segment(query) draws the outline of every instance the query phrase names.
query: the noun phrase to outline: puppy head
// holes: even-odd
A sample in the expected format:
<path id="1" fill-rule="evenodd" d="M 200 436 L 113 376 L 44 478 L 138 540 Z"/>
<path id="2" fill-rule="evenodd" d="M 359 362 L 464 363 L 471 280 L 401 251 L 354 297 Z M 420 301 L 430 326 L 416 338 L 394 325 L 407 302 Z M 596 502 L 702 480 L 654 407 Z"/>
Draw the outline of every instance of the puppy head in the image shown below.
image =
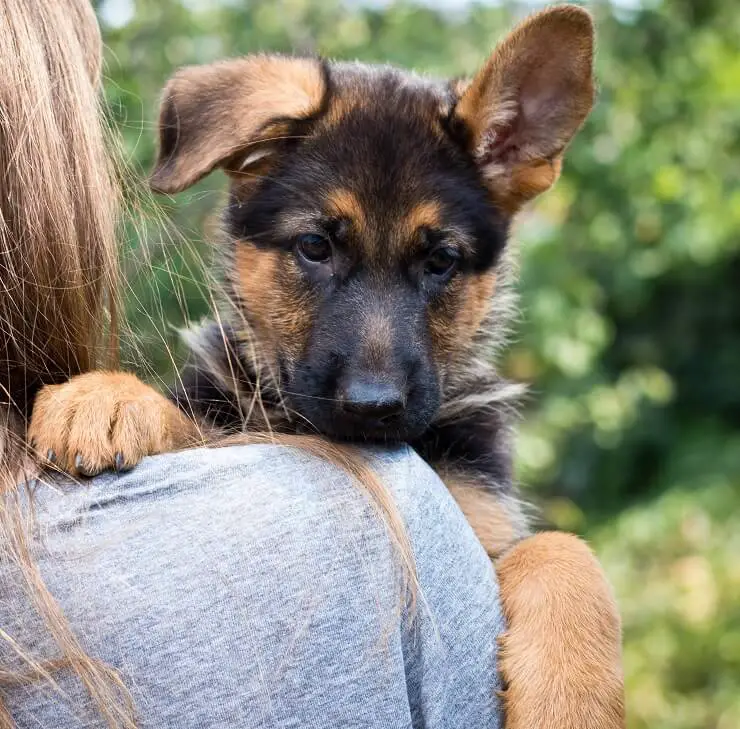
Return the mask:
<path id="1" fill-rule="evenodd" d="M 322 432 L 347 437 L 409 439 L 422 433 L 435 415 L 446 378 L 469 356 L 496 287 L 496 264 L 505 245 L 509 221 L 522 204 L 549 187 L 558 176 L 563 151 L 588 114 L 593 100 L 592 67 L 593 29 L 589 15 L 578 7 L 560 6 L 533 15 L 506 37 L 472 81 L 433 82 L 390 68 L 276 56 L 253 56 L 179 71 L 165 88 L 160 119 L 160 154 L 152 179 L 153 188 L 167 193 L 182 190 L 219 166 L 231 176 L 230 197 L 224 219 L 231 245 L 230 274 L 233 294 L 257 337 L 261 353 L 280 374 L 284 394 L 292 408 Z"/>

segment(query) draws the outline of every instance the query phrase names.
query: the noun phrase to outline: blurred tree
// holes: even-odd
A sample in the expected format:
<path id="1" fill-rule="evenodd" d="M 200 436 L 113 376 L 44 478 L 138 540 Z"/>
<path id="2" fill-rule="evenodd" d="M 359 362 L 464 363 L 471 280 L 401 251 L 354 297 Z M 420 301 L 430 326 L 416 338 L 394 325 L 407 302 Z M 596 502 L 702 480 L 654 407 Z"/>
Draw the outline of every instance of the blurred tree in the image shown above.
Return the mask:
<path id="1" fill-rule="evenodd" d="M 740 235 L 740 14 L 735 0 L 647 0 L 641 3 L 590 3 L 598 18 L 600 98 L 595 111 L 569 153 L 561 182 L 523 217 L 514 241 L 522 249 L 522 321 L 504 367 L 513 378 L 533 383 L 518 447 L 523 485 L 540 499 L 546 520 L 591 537 L 617 589 L 624 612 L 630 726 L 636 729 L 734 728 L 740 726 Z M 472 73 L 513 18 L 526 11 L 521 3 L 476 4 L 448 14 L 406 2 L 364 4 L 337 0 L 136 0 L 107 0 L 97 4 L 108 48 L 106 92 L 134 169 L 143 175 L 152 164 L 158 91 L 174 67 L 257 50 L 316 51 L 335 57 L 397 63 L 435 74 Z M 207 233 L 224 181 L 216 175 L 185 194 L 154 203 L 129 184 L 129 202 L 140 211 L 127 230 L 124 255 L 128 286 L 127 312 L 134 335 L 127 340 L 126 360 L 148 376 L 170 378 L 178 350 L 175 327 L 208 311 L 207 268 L 214 236 Z"/>

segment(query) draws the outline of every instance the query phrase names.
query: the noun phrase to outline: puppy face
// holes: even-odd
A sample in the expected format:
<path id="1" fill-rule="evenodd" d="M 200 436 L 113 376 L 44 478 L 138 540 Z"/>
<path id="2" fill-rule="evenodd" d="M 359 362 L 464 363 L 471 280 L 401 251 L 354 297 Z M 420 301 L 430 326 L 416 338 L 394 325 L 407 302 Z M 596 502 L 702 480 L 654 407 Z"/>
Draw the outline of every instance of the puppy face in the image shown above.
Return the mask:
<path id="1" fill-rule="evenodd" d="M 406 438 L 424 431 L 439 405 L 441 382 L 454 358 L 466 349 L 483 315 L 493 277 L 490 272 L 505 242 L 506 220 L 496 209 L 473 161 L 449 127 L 450 98 L 439 88 L 411 79 L 396 71 L 342 67 L 328 68 L 332 93 L 326 113 L 310 124 L 294 125 L 295 140 L 286 140 L 265 174 L 255 181 L 249 172 L 234 175 L 236 181 L 226 215 L 226 227 L 233 241 L 233 285 L 259 338 L 279 368 L 285 396 L 292 406 L 323 432 L 350 436 Z"/>
<path id="2" fill-rule="evenodd" d="M 408 440 L 421 434 L 434 418 L 446 380 L 469 356 L 495 287 L 496 269 L 512 215 L 522 203 L 550 185 L 558 174 L 562 151 L 584 119 L 591 104 L 591 24 L 587 13 L 567 6 L 537 14 L 506 38 L 472 82 L 432 82 L 392 69 L 269 56 L 253 57 L 180 72 L 166 88 L 161 117 L 160 158 L 152 182 L 166 192 L 184 188 L 216 166 L 223 166 L 233 179 L 224 221 L 231 241 L 231 289 L 257 339 L 261 354 L 279 374 L 283 394 L 291 408 L 321 432 L 340 437 Z"/>

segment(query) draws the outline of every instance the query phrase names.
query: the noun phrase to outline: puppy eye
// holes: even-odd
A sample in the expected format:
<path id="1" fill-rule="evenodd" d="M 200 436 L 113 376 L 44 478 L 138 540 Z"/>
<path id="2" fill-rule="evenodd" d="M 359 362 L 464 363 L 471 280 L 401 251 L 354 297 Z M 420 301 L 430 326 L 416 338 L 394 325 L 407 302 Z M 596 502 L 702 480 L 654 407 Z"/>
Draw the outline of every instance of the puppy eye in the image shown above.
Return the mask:
<path id="1" fill-rule="evenodd" d="M 311 263 L 326 263 L 331 259 L 332 253 L 332 248 L 331 243 L 327 239 L 320 235 L 314 234 L 305 234 L 298 237 L 296 244 L 296 250 L 300 257 Z"/>
<path id="2" fill-rule="evenodd" d="M 439 248 L 432 252 L 426 260 L 424 269 L 425 274 L 439 278 L 450 276 L 458 265 L 459 259 L 458 253 L 451 248 Z"/>

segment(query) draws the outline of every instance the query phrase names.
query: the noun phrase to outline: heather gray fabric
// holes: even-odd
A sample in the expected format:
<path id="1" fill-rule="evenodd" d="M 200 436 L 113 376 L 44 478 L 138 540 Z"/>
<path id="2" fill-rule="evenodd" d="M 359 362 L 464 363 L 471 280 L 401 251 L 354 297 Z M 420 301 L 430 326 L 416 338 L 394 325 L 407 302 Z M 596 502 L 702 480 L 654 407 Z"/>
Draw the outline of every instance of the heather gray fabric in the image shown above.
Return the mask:
<path id="1" fill-rule="evenodd" d="M 129 475 L 99 477 L 89 486 L 37 487 L 35 498 L 44 549 L 39 552 L 42 572 L 89 651 L 120 670 L 133 694 L 142 729 L 238 727 L 489 729 L 501 726 L 496 690 L 495 639 L 502 629 L 495 576 L 487 558 L 441 481 L 413 451 L 405 448 L 377 455 L 379 472 L 394 493 L 413 545 L 422 593 L 414 621 L 402 602 L 398 568 L 386 531 L 367 498 L 337 469 L 295 450 L 267 445 L 193 451 L 147 459 Z M 14 689 L 5 695 L 18 726 L 57 729 L 104 726 L 86 705 L 84 692 L 65 675 L 59 681 L 65 695 L 40 686 Z M 43 658 L 53 655 L 17 596 L 0 584 L 0 626 Z"/>

